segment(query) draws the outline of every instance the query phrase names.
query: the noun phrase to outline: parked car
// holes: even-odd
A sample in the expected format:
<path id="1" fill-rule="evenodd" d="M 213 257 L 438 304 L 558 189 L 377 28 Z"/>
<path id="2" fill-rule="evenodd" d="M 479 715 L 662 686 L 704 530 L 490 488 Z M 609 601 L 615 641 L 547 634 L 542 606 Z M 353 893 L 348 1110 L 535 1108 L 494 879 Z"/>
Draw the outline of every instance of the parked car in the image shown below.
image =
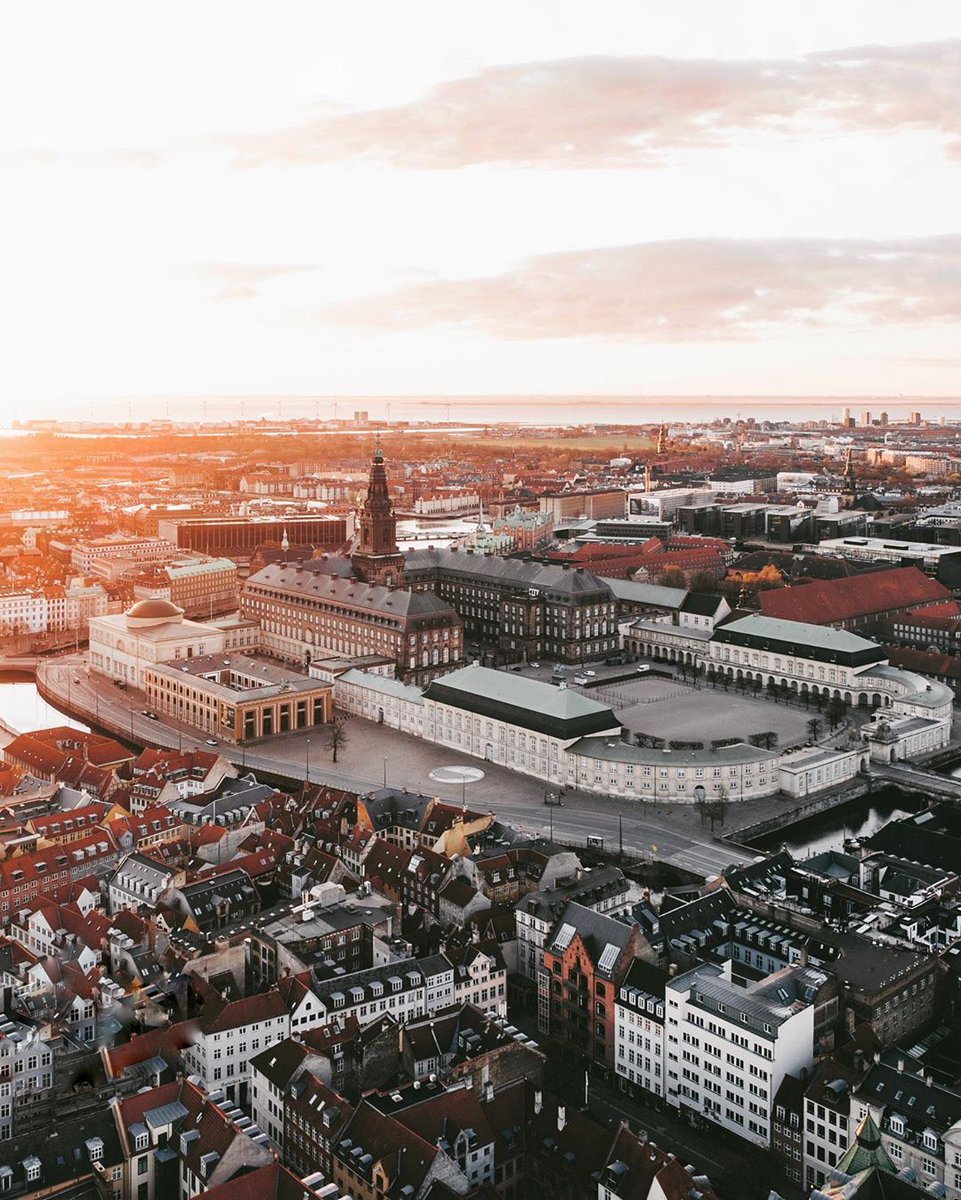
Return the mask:
<path id="1" fill-rule="evenodd" d="M 587 685 L 589 681 L 587 677 L 582 675 L 576 675 L 573 681 L 576 685 L 583 686 Z"/>
<path id="2" fill-rule="evenodd" d="M 141 715 L 148 719 L 155 720 L 159 719 L 156 714 L 149 710 L 141 710 Z"/>
<path id="3" fill-rule="evenodd" d="M 205 744 L 209 746 L 217 746 L 218 744 L 217 740 L 212 738 L 207 738 L 209 739 L 205 739 Z"/>

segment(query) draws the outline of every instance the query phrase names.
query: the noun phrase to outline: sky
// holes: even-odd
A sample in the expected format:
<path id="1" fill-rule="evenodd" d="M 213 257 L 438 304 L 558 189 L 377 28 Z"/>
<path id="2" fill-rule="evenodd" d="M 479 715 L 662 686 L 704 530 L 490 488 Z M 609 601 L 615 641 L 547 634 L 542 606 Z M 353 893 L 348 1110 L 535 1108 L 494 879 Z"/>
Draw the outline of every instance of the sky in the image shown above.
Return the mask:
<path id="1" fill-rule="evenodd" d="M 776 3 L 765 0 L 675 0 L 670 4 L 584 0 L 388 0 L 167 3 L 9 1 L 0 20 L 0 321 L 0 418 L 108 414 L 122 397 L 229 395 L 645 394 L 961 396 L 961 7 L 954 0 Z"/>

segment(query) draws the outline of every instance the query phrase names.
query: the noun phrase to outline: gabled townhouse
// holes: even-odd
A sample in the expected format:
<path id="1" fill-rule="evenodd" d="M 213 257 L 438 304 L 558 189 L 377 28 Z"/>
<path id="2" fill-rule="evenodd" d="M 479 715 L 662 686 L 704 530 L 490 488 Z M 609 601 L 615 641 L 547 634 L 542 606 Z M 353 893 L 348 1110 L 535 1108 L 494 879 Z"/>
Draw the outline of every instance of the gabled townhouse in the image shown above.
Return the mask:
<path id="1" fill-rule="evenodd" d="M 322 1082 L 320 1078 L 306 1071 L 290 1083 L 284 1109 L 284 1132 L 285 1162 L 303 1178 L 320 1171 L 326 1179 L 332 1172 L 332 1147 L 340 1137 L 354 1110 L 347 1100 Z"/>
<path id="2" fill-rule="evenodd" d="M 247 920 L 261 911 L 261 898 L 256 886 L 246 871 L 228 864 L 225 871 L 206 874 L 188 883 L 169 885 L 161 895 L 159 903 L 186 918 L 190 926 L 198 932 L 207 933 L 222 929 L 234 922 Z"/>
<path id="3" fill-rule="evenodd" d="M 474 916 L 491 907 L 491 901 L 464 876 L 450 877 L 438 893 L 438 905 L 437 914 L 439 922 L 446 927 L 452 926 L 463 928 Z"/>
<path id="4" fill-rule="evenodd" d="M 469 1188 L 468 1180 L 446 1149 L 427 1141 L 392 1117 L 381 1112 L 366 1098 L 356 1109 L 332 1151 L 332 1183 L 353 1200 L 379 1200 L 384 1196 L 412 1197 L 426 1194 L 433 1180 L 441 1182 L 455 1195 L 467 1195 Z"/>
<path id="5" fill-rule="evenodd" d="M 339 1094 L 326 1085 L 316 1072 L 323 1070 L 323 1058 L 292 1036 L 264 1051 L 252 1059 L 251 1114 L 254 1121 L 266 1134 L 283 1159 L 305 1175 L 320 1171 L 329 1176 L 331 1166 L 330 1151 L 332 1143 L 353 1111 L 349 1103 Z"/>
<path id="6" fill-rule="evenodd" d="M 619 988 L 640 944 L 637 927 L 596 912 L 580 904 L 569 902 L 544 945 L 543 964 L 538 973 L 538 1028 L 556 1040 L 570 1045 L 593 1061 L 613 1068 L 615 1055 L 615 1001 Z"/>
<path id="7" fill-rule="evenodd" d="M 400 1031 L 402 1062 L 408 1078 L 424 1083 L 434 1077 L 446 1086 L 469 1082 L 480 1094 L 490 1085 L 495 1091 L 519 1081 L 528 1080 L 539 1086 L 543 1078 L 545 1057 L 534 1041 L 508 1027 L 506 1020 L 497 1020 L 475 1007 L 467 1005 L 444 1014 L 409 1022 Z"/>
<path id="8" fill-rule="evenodd" d="M 217 1090 L 209 1094 L 190 1081 L 182 1080 L 155 1087 L 111 1102 L 110 1113 L 121 1147 L 120 1195 L 126 1200 L 166 1200 L 170 1197 L 194 1197 L 246 1176 L 250 1172 L 275 1164 L 266 1136 Z M 234 1195 L 239 1184 L 233 1183 Z"/>
<path id="9" fill-rule="evenodd" d="M 204 1002 L 202 1011 L 196 1022 L 195 1042 L 184 1049 L 184 1060 L 190 1071 L 198 1076 L 203 1086 L 209 1090 L 222 1089 L 228 1100 L 243 1107 L 248 1105 L 252 1056 L 286 1038 L 290 1031 L 290 1015 L 282 996 L 275 990 L 227 1001 L 212 987 L 194 978 L 193 985 Z"/>
<path id="10" fill-rule="evenodd" d="M 488 941 L 484 943 L 470 943 L 461 950 L 448 949 L 447 955 L 454 964 L 454 1002 L 457 1006 L 470 1005 L 503 1018 L 507 1015 L 507 968 L 497 942 Z"/>

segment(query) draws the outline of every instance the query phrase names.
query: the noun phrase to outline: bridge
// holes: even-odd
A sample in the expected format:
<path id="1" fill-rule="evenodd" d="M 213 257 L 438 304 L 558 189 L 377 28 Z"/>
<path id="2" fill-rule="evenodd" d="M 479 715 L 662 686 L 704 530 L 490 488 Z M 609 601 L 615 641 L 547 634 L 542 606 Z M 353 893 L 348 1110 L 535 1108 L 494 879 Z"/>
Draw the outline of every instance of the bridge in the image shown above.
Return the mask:
<path id="1" fill-rule="evenodd" d="M 16 657 L 4 657 L 0 656 L 0 673 L 12 672 L 23 673 L 34 673 L 39 658 L 35 655 L 27 655 Z"/>
<path id="2" fill-rule="evenodd" d="M 884 779 L 903 787 L 951 798 L 961 798 L 961 780 L 929 770 L 923 767 L 904 763 L 880 764 L 871 764 L 870 772 L 873 777 Z"/>

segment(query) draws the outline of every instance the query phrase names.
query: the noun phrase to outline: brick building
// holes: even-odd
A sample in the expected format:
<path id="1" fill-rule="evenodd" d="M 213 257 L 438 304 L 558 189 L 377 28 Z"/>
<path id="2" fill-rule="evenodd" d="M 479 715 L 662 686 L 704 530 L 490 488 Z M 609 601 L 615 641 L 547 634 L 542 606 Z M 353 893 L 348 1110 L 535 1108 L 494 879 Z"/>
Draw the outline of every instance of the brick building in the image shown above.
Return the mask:
<path id="1" fill-rule="evenodd" d="M 558 1042 L 566 1043 L 593 1061 L 613 1068 L 615 1052 L 615 1001 L 617 992 L 640 945 L 640 929 L 575 903 L 569 903 L 544 947 L 544 964 L 538 974 L 538 1021 L 540 1030 Z"/>

